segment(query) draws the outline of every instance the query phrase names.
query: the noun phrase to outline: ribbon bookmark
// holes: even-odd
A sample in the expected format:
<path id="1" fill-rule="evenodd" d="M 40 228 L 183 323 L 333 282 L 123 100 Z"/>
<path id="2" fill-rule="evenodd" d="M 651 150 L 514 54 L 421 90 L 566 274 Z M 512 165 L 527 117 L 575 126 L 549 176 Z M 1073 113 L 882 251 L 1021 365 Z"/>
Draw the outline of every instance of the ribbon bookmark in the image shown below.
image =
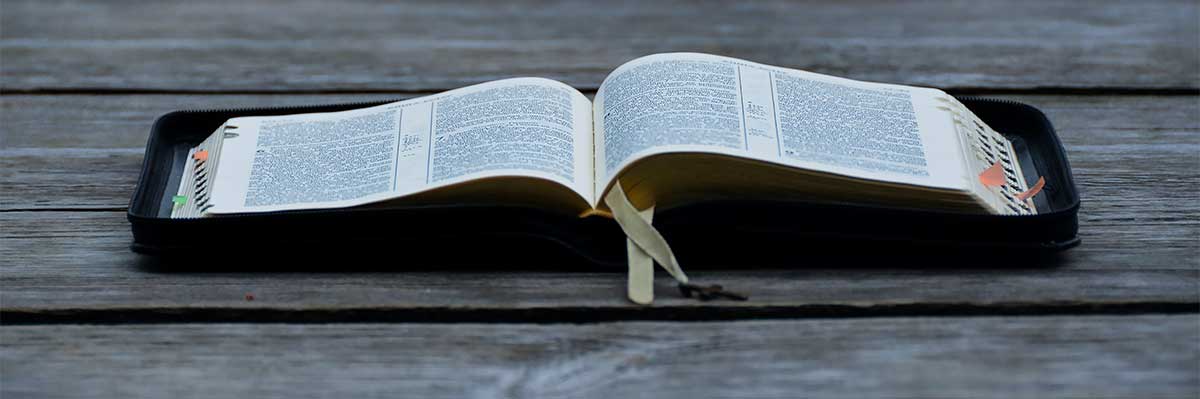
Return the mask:
<path id="1" fill-rule="evenodd" d="M 721 298 L 744 300 L 749 299 L 742 295 L 726 291 L 719 285 L 701 286 L 690 284 L 687 276 L 682 270 L 665 239 L 651 224 L 653 206 L 644 211 L 638 211 L 629 200 L 618 182 L 605 197 L 605 202 L 612 211 L 614 218 L 626 234 L 630 273 L 628 291 L 629 298 L 636 303 L 649 304 L 653 299 L 653 269 L 647 257 L 665 269 L 678 283 L 681 293 L 687 297 L 693 297 L 703 300 Z"/>
<path id="2" fill-rule="evenodd" d="M 619 182 L 618 182 L 606 196 L 605 201 L 612 211 L 614 218 L 630 240 L 639 247 L 680 283 L 688 283 L 688 277 L 684 274 L 668 244 L 658 231 L 639 215 L 639 211 L 630 203 Z"/>
<path id="3" fill-rule="evenodd" d="M 631 239 L 627 238 L 628 275 L 627 290 L 627 296 L 632 302 L 643 305 L 648 305 L 652 303 L 654 298 L 654 259 L 644 251 Z M 652 206 L 639 212 L 639 216 L 648 223 L 652 222 L 654 207 Z"/>
<path id="4" fill-rule="evenodd" d="M 1024 201 L 1036 195 L 1041 192 L 1044 187 L 1045 183 L 1044 177 L 1039 177 L 1038 181 L 1030 188 L 1027 191 L 1017 194 L 1017 200 Z"/>

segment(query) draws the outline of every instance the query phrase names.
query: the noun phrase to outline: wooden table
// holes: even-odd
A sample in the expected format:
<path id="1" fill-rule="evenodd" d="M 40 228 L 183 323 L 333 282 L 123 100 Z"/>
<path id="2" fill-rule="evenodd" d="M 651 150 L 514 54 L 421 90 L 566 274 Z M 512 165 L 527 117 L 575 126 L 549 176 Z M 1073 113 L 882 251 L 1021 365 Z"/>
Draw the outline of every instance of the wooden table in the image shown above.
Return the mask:
<path id="1" fill-rule="evenodd" d="M 465 3 L 191 2 L 187 4 L 4 0 L 0 20 L 0 362 L 0 389 L 5 397 L 46 396 L 156 397 L 362 396 L 402 393 L 406 396 L 773 397 L 1197 397 L 1200 391 L 1200 7 L 1195 1 L 1133 2 L 837 2 L 736 4 L 676 2 Z M 169 272 L 170 265 L 132 254 L 125 208 L 138 173 L 149 125 L 160 114 L 176 109 L 306 104 L 411 97 L 509 76 L 541 75 L 593 92 L 609 70 L 627 60 L 650 53 L 682 50 L 708 52 L 859 79 L 941 87 L 957 94 L 979 94 L 1031 103 L 1047 112 L 1065 143 L 1084 201 L 1080 216 L 1083 246 L 1028 267 L 982 268 L 965 260 L 959 267 L 928 268 L 915 259 L 888 265 L 797 261 L 796 267 L 767 269 L 735 264 L 704 276 L 754 293 L 752 302 L 695 302 L 663 294 L 653 307 L 635 307 L 623 299 L 623 273 L 533 271 L 492 273 L 512 265 L 477 265 L 474 271 L 397 272 L 333 263 L 320 272 L 252 272 L 253 265 L 223 264 L 218 271 Z"/>

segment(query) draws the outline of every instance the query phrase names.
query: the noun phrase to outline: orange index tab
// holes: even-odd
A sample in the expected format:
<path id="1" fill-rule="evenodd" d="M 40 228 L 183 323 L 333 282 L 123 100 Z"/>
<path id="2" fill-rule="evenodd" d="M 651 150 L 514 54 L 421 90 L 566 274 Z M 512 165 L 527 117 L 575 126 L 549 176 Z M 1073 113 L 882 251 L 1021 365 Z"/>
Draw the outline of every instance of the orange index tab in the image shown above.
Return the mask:
<path id="1" fill-rule="evenodd" d="M 194 158 L 199 161 L 206 161 L 208 158 L 208 151 L 206 150 L 200 150 L 194 154 Z"/>
<path id="2" fill-rule="evenodd" d="M 1036 195 L 1042 190 L 1045 184 L 1044 177 L 1039 177 L 1038 181 L 1028 190 L 1024 192 L 1017 194 L 1016 197 L 1018 200 L 1023 201 Z"/>
<path id="3" fill-rule="evenodd" d="M 1000 162 L 997 161 L 979 175 L 980 182 L 988 187 L 998 187 L 1004 185 L 1005 181 L 1005 176 L 1003 168 Z"/>

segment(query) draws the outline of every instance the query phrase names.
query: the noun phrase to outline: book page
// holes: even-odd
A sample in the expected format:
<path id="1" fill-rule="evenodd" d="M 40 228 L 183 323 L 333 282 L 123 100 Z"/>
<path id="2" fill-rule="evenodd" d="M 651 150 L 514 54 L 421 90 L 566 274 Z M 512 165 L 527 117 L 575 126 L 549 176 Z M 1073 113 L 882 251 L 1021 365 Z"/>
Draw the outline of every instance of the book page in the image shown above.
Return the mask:
<path id="1" fill-rule="evenodd" d="M 591 104 L 579 91 L 556 81 L 537 78 L 517 78 L 486 83 L 421 98 L 350 111 L 266 117 L 233 118 L 227 122 L 221 162 L 213 188 L 212 213 L 231 213 L 355 206 L 390 199 L 470 181 L 492 177 L 528 177 L 556 182 L 573 190 L 584 202 L 593 198 Z"/>
<path id="2" fill-rule="evenodd" d="M 731 58 L 695 53 L 669 53 L 642 57 L 622 65 L 606 78 L 594 100 L 596 163 L 596 195 L 601 196 L 620 172 L 635 161 L 663 153 L 708 153 L 728 155 L 857 178 L 941 188 L 963 189 L 967 186 L 952 119 L 935 105 L 934 96 L 945 95 L 940 90 L 863 82 L 765 65 Z"/>

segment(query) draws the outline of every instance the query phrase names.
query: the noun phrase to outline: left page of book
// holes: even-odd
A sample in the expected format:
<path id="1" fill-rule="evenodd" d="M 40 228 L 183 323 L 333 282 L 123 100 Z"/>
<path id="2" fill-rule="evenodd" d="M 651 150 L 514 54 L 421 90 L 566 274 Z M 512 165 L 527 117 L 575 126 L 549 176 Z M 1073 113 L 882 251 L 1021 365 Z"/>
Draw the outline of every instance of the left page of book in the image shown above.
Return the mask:
<path id="1" fill-rule="evenodd" d="M 242 117 L 228 120 L 208 213 L 218 214 L 347 207 L 379 202 L 476 180 L 497 177 L 526 177 L 557 183 L 570 189 L 585 202 L 593 198 L 592 163 L 591 103 L 580 92 L 560 82 L 538 78 L 514 78 L 476 85 L 420 98 L 351 111 L 264 117 Z"/>

